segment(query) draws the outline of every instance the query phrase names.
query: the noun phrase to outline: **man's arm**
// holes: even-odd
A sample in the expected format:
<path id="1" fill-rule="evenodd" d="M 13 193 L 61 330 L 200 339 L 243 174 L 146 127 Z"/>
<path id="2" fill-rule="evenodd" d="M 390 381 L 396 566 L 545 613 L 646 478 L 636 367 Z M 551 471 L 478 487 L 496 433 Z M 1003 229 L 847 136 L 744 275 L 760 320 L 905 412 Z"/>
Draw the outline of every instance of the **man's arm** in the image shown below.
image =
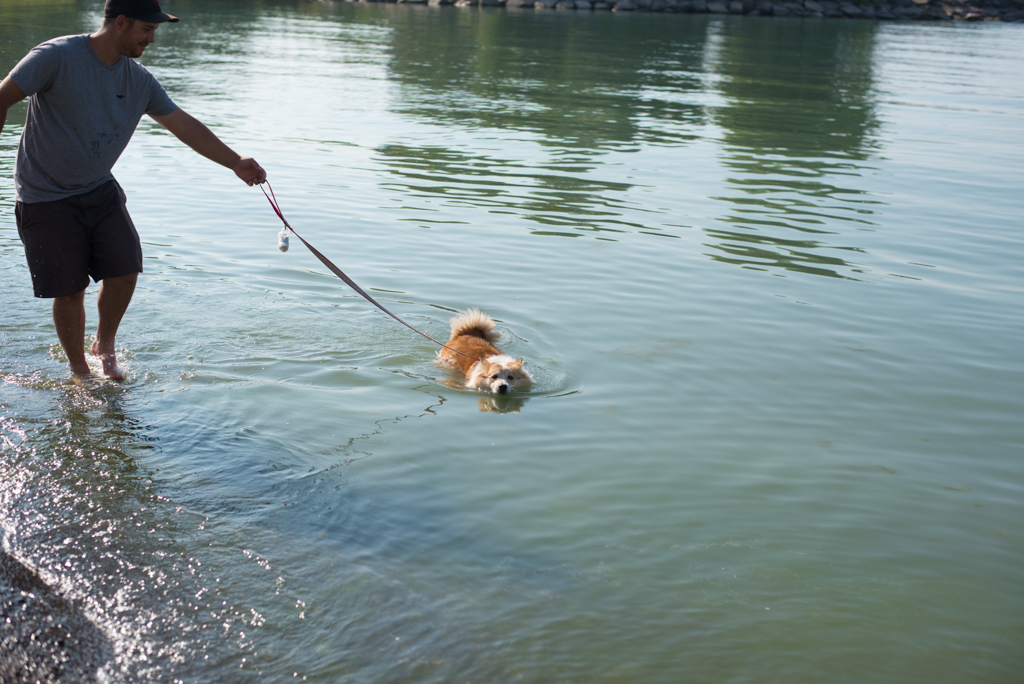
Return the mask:
<path id="1" fill-rule="evenodd" d="M 27 97 L 27 96 L 14 82 L 8 74 L 0 84 L 0 131 L 1 133 L 6 122 L 7 112 L 11 106 Z"/>
<path id="2" fill-rule="evenodd" d="M 199 154 L 215 162 L 232 170 L 238 177 L 249 185 L 263 183 L 266 179 L 266 173 L 254 159 L 241 157 L 220 140 L 209 128 L 183 110 L 179 108 L 170 114 L 162 116 L 151 115 L 152 118 Z"/>

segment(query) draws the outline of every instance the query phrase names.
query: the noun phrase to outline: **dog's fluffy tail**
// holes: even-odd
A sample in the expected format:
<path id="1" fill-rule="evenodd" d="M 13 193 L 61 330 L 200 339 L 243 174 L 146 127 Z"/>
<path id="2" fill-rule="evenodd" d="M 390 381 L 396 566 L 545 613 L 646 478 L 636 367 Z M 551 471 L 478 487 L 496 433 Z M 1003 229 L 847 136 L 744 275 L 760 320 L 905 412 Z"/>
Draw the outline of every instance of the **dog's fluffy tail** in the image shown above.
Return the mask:
<path id="1" fill-rule="evenodd" d="M 501 338 L 501 333 L 494 330 L 495 324 L 492 318 L 477 309 L 470 309 L 465 312 L 451 319 L 451 339 L 464 335 L 478 337 L 495 344 Z"/>

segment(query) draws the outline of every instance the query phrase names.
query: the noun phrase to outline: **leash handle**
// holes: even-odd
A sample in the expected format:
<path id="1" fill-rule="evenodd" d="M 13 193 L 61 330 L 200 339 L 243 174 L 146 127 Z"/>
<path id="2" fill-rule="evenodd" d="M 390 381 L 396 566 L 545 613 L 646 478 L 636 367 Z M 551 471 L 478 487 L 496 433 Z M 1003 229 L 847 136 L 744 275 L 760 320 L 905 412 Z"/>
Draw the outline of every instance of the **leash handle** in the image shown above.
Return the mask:
<path id="1" fill-rule="evenodd" d="M 383 312 L 409 329 L 448 350 L 474 360 L 478 360 L 477 358 L 450 347 L 413 327 L 392 313 L 359 287 L 355 282 L 301 236 L 294 229 L 285 218 L 278 204 L 272 187 L 268 181 L 258 186 L 267 198 L 274 211 L 283 223 L 285 228 L 282 232 L 290 231 L 334 274 L 360 295 Z M 270 191 L 269 195 L 263 185 L 267 186 Z M 286 247 L 280 251 L 286 251 Z"/>

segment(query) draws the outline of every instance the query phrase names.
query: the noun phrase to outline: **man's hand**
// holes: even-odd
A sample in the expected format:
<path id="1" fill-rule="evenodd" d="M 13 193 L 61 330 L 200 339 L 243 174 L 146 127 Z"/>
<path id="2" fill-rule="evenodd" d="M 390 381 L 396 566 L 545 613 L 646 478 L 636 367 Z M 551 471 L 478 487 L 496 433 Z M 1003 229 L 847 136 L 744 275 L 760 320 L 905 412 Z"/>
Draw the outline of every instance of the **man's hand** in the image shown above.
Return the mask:
<path id="1" fill-rule="evenodd" d="M 263 184 L 266 180 L 266 171 L 252 158 L 241 158 L 237 164 L 232 168 L 234 172 L 239 178 L 250 186 L 257 184 Z"/>

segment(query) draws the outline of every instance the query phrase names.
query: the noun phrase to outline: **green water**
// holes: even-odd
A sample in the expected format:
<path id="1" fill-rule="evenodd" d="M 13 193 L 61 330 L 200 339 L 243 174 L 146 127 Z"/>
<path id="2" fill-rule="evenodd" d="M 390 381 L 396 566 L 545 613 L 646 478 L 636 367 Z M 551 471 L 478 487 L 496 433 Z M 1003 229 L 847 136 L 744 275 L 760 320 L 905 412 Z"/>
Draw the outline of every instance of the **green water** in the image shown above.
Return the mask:
<path id="1" fill-rule="evenodd" d="M 13 162 L 25 105 L 13 109 L 0 142 L 0 446 L 0 590 L 5 660 L 66 658 L 65 670 L 116 682 L 1019 682 L 1024 650 L 1024 315 L 1021 214 L 1024 204 L 1024 30 L 1021 26 L 910 24 L 683 15 L 485 11 L 338 3 L 166 1 L 182 23 L 163 27 L 143 60 L 181 106 L 264 166 L 291 225 L 409 324 L 441 337 L 453 312 L 477 306 L 497 319 L 505 351 L 525 358 L 537 384 L 503 402 L 464 389 L 433 361 L 436 348 L 360 300 L 294 239 L 288 254 L 276 251 L 277 220 L 261 193 L 186 149 L 147 119 L 115 169 L 144 242 L 146 271 L 119 335 L 127 382 L 72 385 L 43 301 L 34 300 L 13 216 Z M 0 58 L 4 72 L 38 41 L 96 28 L 99 2 L 0 4 Z M 47 619 L 76 632 L 58 645 Z"/>

